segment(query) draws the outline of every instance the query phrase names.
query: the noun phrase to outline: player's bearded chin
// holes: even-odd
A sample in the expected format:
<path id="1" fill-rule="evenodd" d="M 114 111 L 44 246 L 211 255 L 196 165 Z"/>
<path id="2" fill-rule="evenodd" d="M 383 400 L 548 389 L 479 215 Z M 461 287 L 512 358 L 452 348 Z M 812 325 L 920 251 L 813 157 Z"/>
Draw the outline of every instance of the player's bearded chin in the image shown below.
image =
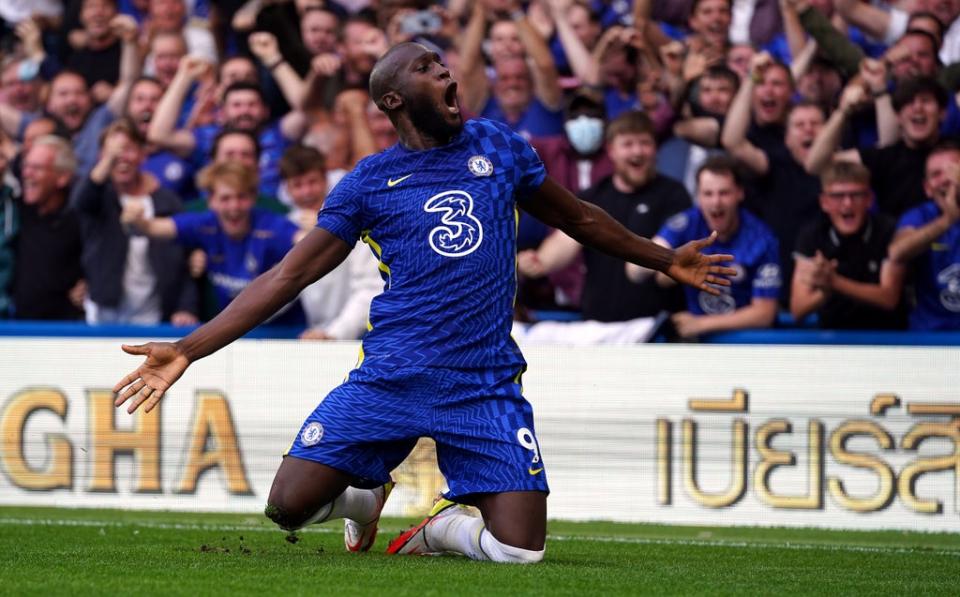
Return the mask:
<path id="1" fill-rule="evenodd" d="M 458 114 L 456 125 L 447 121 L 448 115 L 439 111 L 430 98 L 423 95 L 413 95 L 404 99 L 408 106 L 408 111 L 411 121 L 417 130 L 438 141 L 448 141 L 460 133 L 462 129 L 462 118 Z"/>

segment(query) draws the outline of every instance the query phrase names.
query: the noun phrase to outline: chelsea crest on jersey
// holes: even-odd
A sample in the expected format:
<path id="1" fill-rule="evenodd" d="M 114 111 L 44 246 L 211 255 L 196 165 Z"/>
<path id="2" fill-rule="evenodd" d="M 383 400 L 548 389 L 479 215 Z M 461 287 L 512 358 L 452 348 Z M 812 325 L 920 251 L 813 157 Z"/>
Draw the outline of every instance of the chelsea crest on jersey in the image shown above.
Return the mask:
<path id="1" fill-rule="evenodd" d="M 447 145 L 415 152 L 398 145 L 365 159 L 332 190 L 318 218 L 318 224 L 351 245 L 362 239 L 377 256 L 385 287 L 370 307 L 370 331 L 363 341 L 364 364 L 399 366 L 495 367 L 523 365 L 523 359 L 510 336 L 516 282 L 515 273 L 517 201 L 530 198 L 547 177 L 542 162 L 527 141 L 502 124 L 482 119 L 468 121 L 457 138 Z"/>

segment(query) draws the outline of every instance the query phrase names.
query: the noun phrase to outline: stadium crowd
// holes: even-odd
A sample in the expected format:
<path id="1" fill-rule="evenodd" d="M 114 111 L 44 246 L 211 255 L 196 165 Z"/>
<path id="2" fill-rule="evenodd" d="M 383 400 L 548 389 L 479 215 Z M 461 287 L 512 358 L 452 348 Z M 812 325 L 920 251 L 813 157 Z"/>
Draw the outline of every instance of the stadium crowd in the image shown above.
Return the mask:
<path id="1" fill-rule="evenodd" d="M 668 312 L 672 336 L 691 339 L 711 332 L 776 325 L 778 312 L 789 312 L 795 321 L 832 329 L 960 330 L 960 147 L 954 139 L 960 134 L 960 0 L 632 0 L 448 0 L 443 4 L 420 0 L 14 0 L 0 4 L 0 172 L 0 318 L 191 326 L 216 314 L 257 275 L 272 267 L 315 222 L 327 191 L 360 160 L 397 142 L 395 130 L 366 94 L 375 60 L 395 43 L 414 40 L 436 50 L 459 83 L 457 94 L 465 114 L 500 120 L 531 141 L 553 177 L 588 201 L 598 204 L 631 230 L 673 248 L 716 229 L 720 236 L 710 251 L 734 254 L 738 275 L 721 296 L 671 286 L 668 278 L 593 251 L 522 213 L 519 220 L 517 320 L 530 322 L 543 312 L 567 311 L 597 323 L 628 322 Z M 364 334 L 369 303 L 382 287 L 378 262 L 369 249 L 358 245 L 344 263 L 280 312 L 270 323 L 303 327 L 305 339 L 355 339 Z"/>

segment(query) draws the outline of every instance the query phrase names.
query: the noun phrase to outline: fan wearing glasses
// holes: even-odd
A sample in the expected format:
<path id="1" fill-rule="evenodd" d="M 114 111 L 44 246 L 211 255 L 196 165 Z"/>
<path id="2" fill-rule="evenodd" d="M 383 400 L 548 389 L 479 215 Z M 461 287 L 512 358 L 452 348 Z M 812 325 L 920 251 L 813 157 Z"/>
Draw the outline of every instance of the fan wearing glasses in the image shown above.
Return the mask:
<path id="1" fill-rule="evenodd" d="M 795 263 L 790 296 L 790 309 L 794 318 L 799 321 L 816 312 L 819 327 L 831 329 L 903 329 L 907 323 L 902 295 L 905 266 L 887 258 L 887 251 L 896 229 L 895 221 L 872 210 L 874 198 L 870 185 L 870 171 L 858 162 L 834 161 L 821 173 L 822 191 L 818 200 L 825 216 L 800 231 L 793 256 Z"/>

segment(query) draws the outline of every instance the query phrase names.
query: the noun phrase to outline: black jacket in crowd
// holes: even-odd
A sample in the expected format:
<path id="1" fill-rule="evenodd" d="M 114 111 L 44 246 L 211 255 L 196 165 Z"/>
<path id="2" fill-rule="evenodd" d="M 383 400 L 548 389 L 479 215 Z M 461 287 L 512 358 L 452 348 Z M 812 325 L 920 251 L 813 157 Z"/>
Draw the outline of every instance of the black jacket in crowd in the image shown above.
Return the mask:
<path id="1" fill-rule="evenodd" d="M 119 305 L 123 291 L 123 277 L 126 265 L 129 236 L 120 221 L 121 207 L 118 194 L 110 181 L 98 185 L 88 177 L 80 181 L 71 198 L 71 206 L 80 216 L 84 241 L 82 260 L 89 296 L 94 303 L 112 308 Z M 162 320 L 168 321 L 173 313 L 179 311 L 198 312 L 198 286 L 188 274 L 185 250 L 173 241 L 150 239 L 148 253 L 161 297 Z M 182 204 L 178 196 L 168 189 L 161 187 L 151 193 L 156 217 L 168 217 L 181 210 Z"/>

